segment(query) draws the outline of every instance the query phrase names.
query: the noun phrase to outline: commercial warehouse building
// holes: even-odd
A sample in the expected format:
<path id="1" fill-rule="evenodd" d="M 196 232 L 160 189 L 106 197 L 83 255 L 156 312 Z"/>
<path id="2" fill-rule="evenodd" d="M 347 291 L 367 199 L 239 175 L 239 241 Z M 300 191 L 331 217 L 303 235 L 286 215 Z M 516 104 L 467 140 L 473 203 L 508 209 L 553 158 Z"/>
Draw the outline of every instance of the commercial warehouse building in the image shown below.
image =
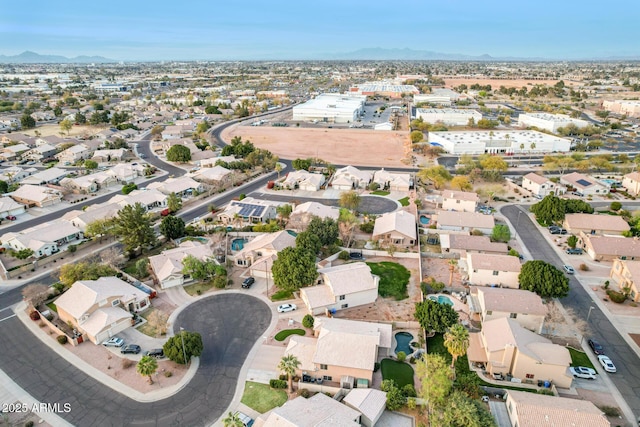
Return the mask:
<path id="1" fill-rule="evenodd" d="M 558 128 L 565 127 L 570 124 L 572 124 L 580 128 L 588 127 L 589 122 L 579 119 L 571 118 L 570 116 L 562 114 L 536 113 L 519 114 L 519 126 L 529 127 L 533 126 L 542 130 L 546 130 L 552 132 L 557 132 Z"/>
<path id="2" fill-rule="evenodd" d="M 416 111 L 416 118 L 422 118 L 423 121 L 427 123 L 433 123 L 440 122 L 447 125 L 456 126 L 466 126 L 471 118 L 476 123 L 482 119 L 482 114 L 474 110 L 468 109 L 455 109 L 451 108 L 439 109 L 434 109 L 418 108 Z"/>
<path id="3" fill-rule="evenodd" d="M 640 117 L 640 101 L 636 100 L 604 100 L 603 103 L 603 109 L 617 114 L 626 115 L 630 117 Z"/>
<path id="4" fill-rule="evenodd" d="M 435 104 L 445 106 L 450 106 L 454 102 L 458 100 L 460 96 L 460 94 L 450 89 L 440 88 L 436 89 L 432 89 L 432 92 L 428 94 L 418 94 L 414 95 L 413 101 L 416 106 L 422 103 L 431 104 Z"/>
<path id="5" fill-rule="evenodd" d="M 308 121 L 318 121 L 330 123 L 352 123 L 356 121 L 364 108 L 366 96 L 347 94 L 323 94 L 302 104 L 293 107 L 293 120 Z"/>
<path id="6" fill-rule="evenodd" d="M 429 142 L 433 145 L 441 147 L 449 153 L 454 154 L 503 154 L 536 153 L 566 152 L 570 150 L 571 140 L 535 131 L 524 131 L 510 130 L 508 131 L 463 131 L 429 132 Z"/>
<path id="7" fill-rule="evenodd" d="M 350 87 L 349 92 L 367 96 L 375 96 L 373 95 L 387 96 L 391 98 L 400 98 L 406 94 L 412 95 L 419 94 L 419 90 L 413 85 L 404 85 L 381 81 L 382 82 L 368 82 Z"/>

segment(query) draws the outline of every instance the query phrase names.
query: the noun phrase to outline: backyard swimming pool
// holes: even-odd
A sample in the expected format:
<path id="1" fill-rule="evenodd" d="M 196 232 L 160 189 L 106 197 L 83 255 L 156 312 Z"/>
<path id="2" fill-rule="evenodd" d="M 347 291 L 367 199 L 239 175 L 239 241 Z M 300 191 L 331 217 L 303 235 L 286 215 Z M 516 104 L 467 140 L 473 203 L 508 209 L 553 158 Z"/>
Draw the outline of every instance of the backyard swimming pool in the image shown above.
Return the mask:
<path id="1" fill-rule="evenodd" d="M 245 239 L 243 238 L 238 238 L 240 239 L 236 239 L 232 240 L 231 245 L 231 249 L 234 251 L 239 251 L 243 249 L 243 246 L 245 242 Z"/>
<path id="2" fill-rule="evenodd" d="M 430 218 L 426 216 L 422 215 L 421 215 L 419 219 L 420 223 L 420 224 L 425 225 L 429 224 L 430 220 Z"/>
<path id="3" fill-rule="evenodd" d="M 429 300 L 430 299 L 441 304 L 445 304 L 451 306 L 453 306 L 453 303 L 449 297 L 443 295 L 439 295 L 437 296 L 429 296 Z"/>
<path id="4" fill-rule="evenodd" d="M 405 353 L 407 356 L 413 353 L 413 351 L 410 346 L 410 344 L 413 340 L 413 334 L 406 332 L 399 332 L 395 334 L 395 338 L 397 343 L 395 350 L 396 354 L 401 351 Z"/>

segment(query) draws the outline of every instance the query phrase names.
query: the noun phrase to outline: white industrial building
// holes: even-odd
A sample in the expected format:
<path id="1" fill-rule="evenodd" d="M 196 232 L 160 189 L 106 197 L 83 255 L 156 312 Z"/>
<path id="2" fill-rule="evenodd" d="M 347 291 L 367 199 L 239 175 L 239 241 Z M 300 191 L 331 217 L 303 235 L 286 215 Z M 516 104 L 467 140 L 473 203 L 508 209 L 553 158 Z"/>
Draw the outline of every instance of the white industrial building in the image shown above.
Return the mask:
<path id="1" fill-rule="evenodd" d="M 394 82 L 382 81 L 378 81 L 374 82 L 367 82 L 350 87 L 349 92 L 367 96 L 373 96 L 377 95 L 382 96 L 387 96 L 393 98 L 401 98 L 404 94 L 408 94 L 412 95 L 419 94 L 419 90 L 413 85 L 394 84 Z"/>
<path id="2" fill-rule="evenodd" d="M 524 131 L 511 130 L 507 131 L 463 131 L 429 132 L 429 142 L 433 145 L 441 147 L 449 153 L 454 154 L 482 154 L 486 153 L 495 154 L 541 153 L 566 152 L 570 150 L 571 141 L 569 139 L 529 130 Z"/>
<path id="3" fill-rule="evenodd" d="M 414 95 L 413 101 L 415 105 L 422 104 L 420 103 L 436 104 L 444 106 L 450 106 L 454 102 L 458 100 L 460 96 L 460 94 L 450 89 L 440 88 L 436 89 L 432 89 L 432 92 L 427 94 L 418 94 Z"/>
<path id="4" fill-rule="evenodd" d="M 293 120 L 308 121 L 319 121 L 331 123 L 352 123 L 356 121 L 364 108 L 366 97 L 362 95 L 340 94 L 323 94 L 302 104 L 293 107 Z"/>
<path id="5" fill-rule="evenodd" d="M 417 108 L 416 111 L 416 118 L 422 118 L 423 121 L 427 123 L 433 123 L 440 122 L 446 125 L 457 126 L 466 126 L 471 118 L 476 123 L 482 119 L 482 114 L 477 111 L 469 109 L 456 109 L 452 108 L 438 109 Z"/>
<path id="6" fill-rule="evenodd" d="M 640 101 L 636 100 L 604 100 L 603 103 L 603 109 L 617 114 L 626 115 L 630 117 L 640 117 Z"/>
<path id="7" fill-rule="evenodd" d="M 565 127 L 571 123 L 579 128 L 583 128 L 589 125 L 587 121 L 580 119 L 573 118 L 567 115 L 561 114 L 536 113 L 519 114 L 519 126 L 528 127 L 535 127 L 542 130 L 546 130 L 552 132 L 557 132 L 558 128 Z"/>

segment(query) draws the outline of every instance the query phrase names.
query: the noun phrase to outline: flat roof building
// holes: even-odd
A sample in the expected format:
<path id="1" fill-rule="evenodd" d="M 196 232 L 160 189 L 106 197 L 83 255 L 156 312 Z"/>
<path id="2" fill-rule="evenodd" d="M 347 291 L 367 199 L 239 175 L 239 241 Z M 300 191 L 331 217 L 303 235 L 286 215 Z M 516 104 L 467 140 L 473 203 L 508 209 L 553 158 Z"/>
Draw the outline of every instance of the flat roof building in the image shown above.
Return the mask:
<path id="1" fill-rule="evenodd" d="M 429 104 L 434 104 L 446 106 L 449 106 L 460 98 L 460 94 L 450 89 L 439 88 L 437 89 L 432 89 L 432 92 L 428 94 L 416 94 L 413 101 L 416 105 L 424 103 Z"/>
<path id="2" fill-rule="evenodd" d="M 416 118 L 419 119 L 421 118 L 424 122 L 431 123 L 441 122 L 447 125 L 458 126 L 466 126 L 471 118 L 476 123 L 482 119 L 482 114 L 474 110 L 468 109 L 455 109 L 451 108 L 437 109 L 417 108 L 416 113 Z"/>
<path id="3" fill-rule="evenodd" d="M 603 109 L 617 114 L 626 115 L 630 117 L 640 117 L 640 101 L 636 100 L 610 100 L 612 101 L 605 100 L 603 103 Z"/>
<path id="4" fill-rule="evenodd" d="M 486 154 L 542 153 L 561 152 L 566 152 L 570 150 L 571 140 L 530 130 L 519 131 L 515 130 L 507 131 L 463 131 L 429 132 L 429 142 L 433 145 L 441 147 L 449 153 L 454 154 Z"/>
<path id="5" fill-rule="evenodd" d="M 572 124 L 579 128 L 583 128 L 589 125 L 589 121 L 573 118 L 567 115 L 561 114 L 536 113 L 519 114 L 519 126 L 528 127 L 535 127 L 539 129 L 546 130 L 554 133 L 558 131 L 558 128 L 565 127 Z"/>
<path id="6" fill-rule="evenodd" d="M 293 107 L 293 120 L 310 121 L 314 120 L 331 123 L 354 123 L 364 108 L 366 96 L 347 94 L 323 94 L 302 104 Z"/>
<path id="7" fill-rule="evenodd" d="M 413 85 L 408 85 L 394 84 L 393 82 L 379 81 L 377 82 L 368 82 L 350 87 L 349 92 L 351 93 L 355 93 L 367 96 L 375 96 L 373 95 L 387 96 L 393 98 L 401 98 L 405 94 L 419 94 L 419 90 Z"/>

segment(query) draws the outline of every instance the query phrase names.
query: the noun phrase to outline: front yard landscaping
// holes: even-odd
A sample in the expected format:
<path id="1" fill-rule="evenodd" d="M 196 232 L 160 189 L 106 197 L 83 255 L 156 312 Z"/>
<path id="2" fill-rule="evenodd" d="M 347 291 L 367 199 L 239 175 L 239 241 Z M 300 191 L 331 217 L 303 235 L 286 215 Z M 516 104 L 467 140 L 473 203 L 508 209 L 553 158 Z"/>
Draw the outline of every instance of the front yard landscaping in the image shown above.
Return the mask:
<path id="1" fill-rule="evenodd" d="M 398 301 L 408 298 L 407 287 L 410 276 L 409 270 L 400 264 L 392 262 L 384 262 L 374 263 L 368 262 L 367 265 L 371 268 L 372 274 L 379 276 L 380 280 L 378 294 L 383 297 L 392 297 Z"/>
<path id="2" fill-rule="evenodd" d="M 574 349 L 570 347 L 567 347 L 570 353 L 572 359 L 571 366 L 576 366 L 574 367 L 580 366 L 595 369 L 594 365 L 593 365 L 588 357 L 584 352 Z"/>
<path id="3" fill-rule="evenodd" d="M 371 192 L 372 195 L 385 196 L 389 195 L 390 193 L 389 191 L 381 190 L 378 190 Z"/>
<path id="4" fill-rule="evenodd" d="M 245 389 L 241 401 L 244 404 L 260 413 L 264 413 L 276 407 L 282 406 L 288 399 L 286 391 L 279 389 L 272 389 L 269 385 L 255 382 L 247 381 L 245 384 Z"/>
<path id="5" fill-rule="evenodd" d="M 190 285 L 184 286 L 184 290 L 191 296 L 200 295 L 210 290 L 213 286 L 213 281 L 198 282 Z"/>
<path id="6" fill-rule="evenodd" d="M 276 301 L 281 301 L 291 299 L 293 299 L 293 295 L 291 291 L 285 290 L 279 290 L 272 295 L 271 294 L 270 299 L 275 302 Z"/>
<path id="7" fill-rule="evenodd" d="M 398 200 L 398 202 L 404 207 L 408 206 L 410 204 L 409 199 L 409 197 L 405 197 Z"/>
<path id="8" fill-rule="evenodd" d="M 277 341 L 283 341 L 288 337 L 291 335 L 297 335 L 304 336 L 306 333 L 306 331 L 302 329 L 288 329 L 278 332 L 273 338 Z"/>
<path id="9" fill-rule="evenodd" d="M 401 388 L 408 384 L 414 385 L 414 370 L 409 364 L 390 359 L 383 359 L 381 362 L 381 369 L 383 380 L 390 379 L 394 380 L 398 388 Z"/>

